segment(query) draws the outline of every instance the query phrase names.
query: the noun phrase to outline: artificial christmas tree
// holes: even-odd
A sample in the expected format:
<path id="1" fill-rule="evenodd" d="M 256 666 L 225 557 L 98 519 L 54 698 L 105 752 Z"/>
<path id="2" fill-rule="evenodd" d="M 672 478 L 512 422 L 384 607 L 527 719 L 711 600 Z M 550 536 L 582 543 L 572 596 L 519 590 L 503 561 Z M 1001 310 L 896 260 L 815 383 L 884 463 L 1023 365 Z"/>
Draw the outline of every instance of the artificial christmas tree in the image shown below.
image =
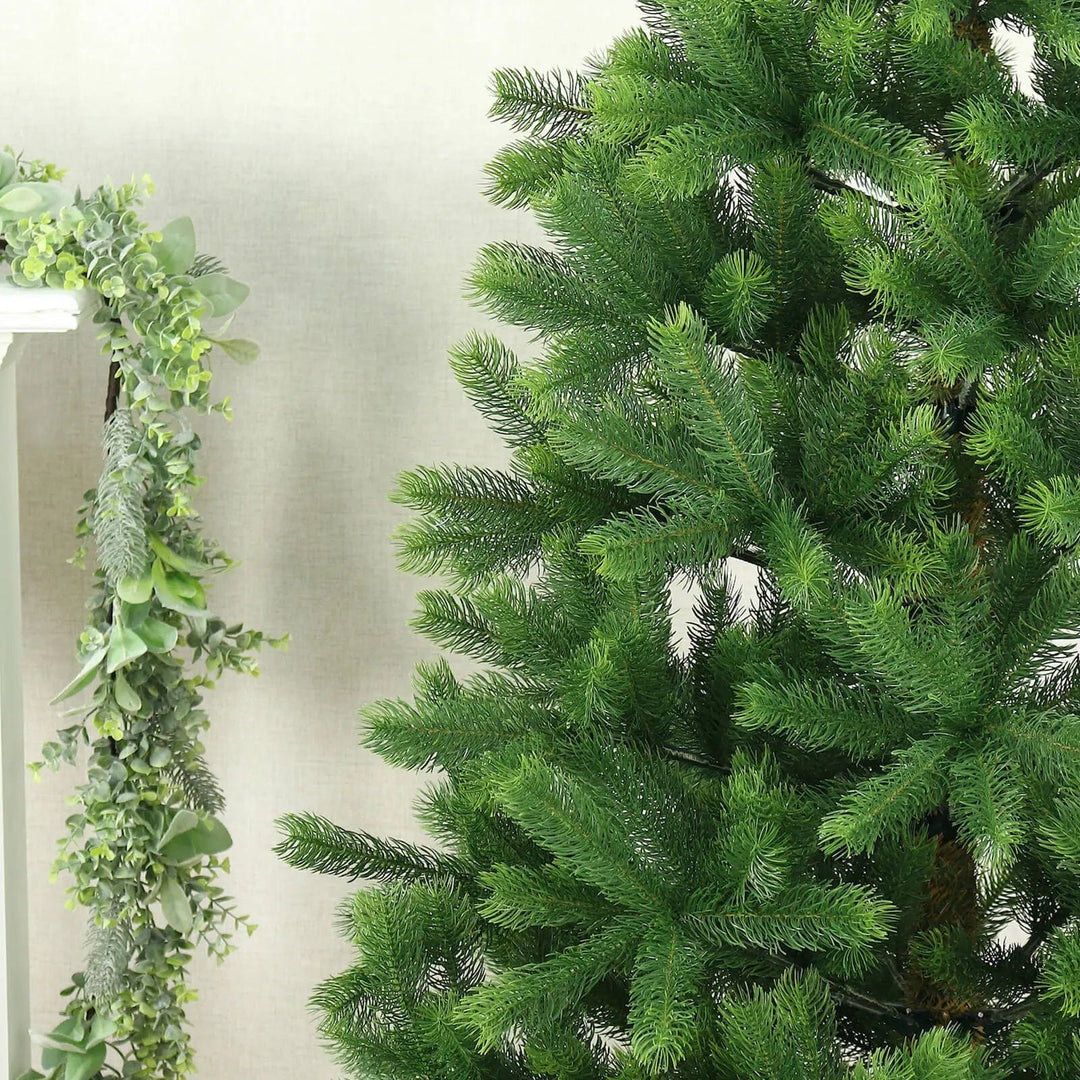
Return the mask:
<path id="1" fill-rule="evenodd" d="M 287 816 L 280 851 L 293 865 L 374 881 L 344 911 L 357 960 L 315 992 L 324 1037 L 352 1073 L 380 1077 L 588 1080 L 666 1074 L 727 1080 L 1008 1080 L 1080 1077 L 1080 711 L 1080 560 L 1080 9 L 1059 0 L 991 0 L 962 11 L 941 0 L 670 0 L 643 4 L 646 28 L 623 36 L 581 75 L 498 72 L 494 112 L 525 134 L 489 166 L 494 201 L 535 210 L 553 245 L 494 244 L 482 253 L 471 284 L 491 313 L 537 333 L 541 355 L 522 364 L 493 337 L 473 336 L 453 353 L 460 383 L 514 452 L 507 470 L 437 466 L 406 475 L 397 496 L 421 514 L 400 536 L 405 569 L 446 574 L 449 587 L 422 592 L 417 627 L 437 644 L 485 665 L 467 678 L 442 661 L 417 669 L 415 702 L 383 701 L 366 710 L 367 743 L 393 765 L 438 771 L 419 812 L 437 843 L 431 850 L 353 832 L 311 815 Z M 999 26 L 1033 35 L 1035 99 L 1022 93 L 991 34 Z M 692 581 L 699 597 L 686 653 L 672 646 L 670 585 Z M 757 567 L 757 590 L 742 607 L 728 571 L 733 558 Z"/>

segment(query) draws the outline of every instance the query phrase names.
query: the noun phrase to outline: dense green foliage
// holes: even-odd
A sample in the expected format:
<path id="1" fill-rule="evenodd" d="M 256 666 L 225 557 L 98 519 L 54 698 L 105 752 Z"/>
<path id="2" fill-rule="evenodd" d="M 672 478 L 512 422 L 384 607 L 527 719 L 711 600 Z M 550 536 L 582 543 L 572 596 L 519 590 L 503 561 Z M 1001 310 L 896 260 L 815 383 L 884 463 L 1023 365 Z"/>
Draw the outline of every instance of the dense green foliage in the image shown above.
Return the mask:
<path id="1" fill-rule="evenodd" d="M 506 470 L 439 466 L 406 475 L 397 498 L 420 513 L 400 537 L 405 568 L 444 575 L 447 587 L 422 592 L 416 627 L 439 646 L 483 665 L 471 675 L 443 660 L 418 667 L 414 701 L 382 701 L 365 710 L 366 744 L 393 765 L 436 773 L 419 811 L 438 848 L 391 843 L 303 814 L 284 818 L 280 852 L 296 866 L 372 881 L 341 913 L 357 959 L 315 992 L 322 1035 L 348 1072 L 359 1077 L 594 1080 L 665 1075 L 722 1080 L 1066 1080 L 1080 1075 L 1080 616 L 1080 16 L 1063 0 L 977 0 L 965 11 L 944 0 L 660 0 L 643 4 L 645 28 L 625 34 L 582 73 L 498 72 L 494 113 L 522 133 L 489 167 L 491 198 L 536 213 L 551 245 L 493 244 L 482 251 L 470 285 L 489 313 L 535 332 L 539 355 L 522 363 L 492 336 L 474 335 L 452 354 L 462 386 L 513 452 Z M 1036 100 L 1024 95 L 991 40 L 997 26 L 1034 36 Z M 671 583 L 691 582 L 699 598 L 686 651 L 672 645 Z M 755 595 L 739 598 L 730 573 L 734 559 L 758 573 Z"/>
<path id="2" fill-rule="evenodd" d="M 219 885 L 231 839 L 220 819 L 224 796 L 204 759 L 201 739 L 208 725 L 201 694 L 225 668 L 251 673 L 264 635 L 218 618 L 207 604 L 205 577 L 230 565 L 224 552 L 201 536 L 190 494 L 202 481 L 195 471 L 199 440 L 185 413 L 228 412 L 228 401 L 210 402 L 208 355 L 215 344 L 238 361 L 255 358 L 252 342 L 212 335 L 203 324 L 230 314 L 248 293 L 211 258 L 196 255 L 194 231 L 188 218 L 152 232 L 136 212 L 151 184 L 103 185 L 87 196 L 65 190 L 55 166 L 23 161 L 8 151 L 0 154 L 0 264 L 8 264 L 10 282 L 25 287 L 89 288 L 101 299 L 93 315 L 111 363 L 102 367 L 102 397 L 107 399 L 102 477 L 81 510 L 77 533 L 94 543 L 95 587 L 79 646 L 80 673 L 55 699 L 61 701 L 92 687 L 90 702 L 71 711 L 78 721 L 60 730 L 33 768 L 74 764 L 85 747 L 87 779 L 77 787 L 53 872 L 70 875 L 68 906 L 83 905 L 89 913 L 86 966 L 73 976 L 61 1024 L 44 1037 L 41 1069 L 52 1080 L 121 1076 L 142 1080 L 172 1080 L 191 1073 L 192 1055 L 184 1008 L 195 996 L 186 972 L 197 944 L 223 959 L 237 927 L 253 928 Z M 74 561 L 82 565 L 88 547 L 81 545 Z"/>

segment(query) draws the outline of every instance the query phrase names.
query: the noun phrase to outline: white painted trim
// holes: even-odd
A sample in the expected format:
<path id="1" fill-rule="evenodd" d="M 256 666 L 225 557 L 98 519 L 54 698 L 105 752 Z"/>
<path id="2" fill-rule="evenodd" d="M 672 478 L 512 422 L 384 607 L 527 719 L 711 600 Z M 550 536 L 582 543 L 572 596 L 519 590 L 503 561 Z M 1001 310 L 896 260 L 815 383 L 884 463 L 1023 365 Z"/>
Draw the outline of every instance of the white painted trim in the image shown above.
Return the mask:
<path id="1" fill-rule="evenodd" d="M 29 1033 L 29 977 L 23 712 L 21 670 L 21 625 L 17 443 L 15 366 L 11 363 L 0 367 L 0 806 L 3 826 L 0 830 L 0 922 L 4 936 L 4 958 L 0 968 L 0 1058 L 7 1068 L 7 1077 L 12 1080 L 30 1065 Z M 13 339 L 10 334 L 0 334 L 0 353 L 5 352 Z"/>
<path id="2" fill-rule="evenodd" d="M 0 281 L 0 812 L 0 926 L 3 932 L 3 957 L 0 963 L 0 1067 L 6 1066 L 8 1080 L 13 1080 L 30 1066 L 29 1017 L 29 958 L 26 851 L 25 766 L 21 664 L 21 584 L 20 571 L 16 381 L 15 363 L 5 361 L 15 334 L 58 333 L 75 329 L 87 299 L 87 291 L 22 288 Z"/>
<path id="3" fill-rule="evenodd" d="M 15 286 L 7 282 L 0 282 L 0 333 L 44 333 L 64 332 L 76 328 L 80 313 L 87 304 L 88 297 L 92 295 L 88 289 L 68 290 L 48 288 L 30 288 Z"/>

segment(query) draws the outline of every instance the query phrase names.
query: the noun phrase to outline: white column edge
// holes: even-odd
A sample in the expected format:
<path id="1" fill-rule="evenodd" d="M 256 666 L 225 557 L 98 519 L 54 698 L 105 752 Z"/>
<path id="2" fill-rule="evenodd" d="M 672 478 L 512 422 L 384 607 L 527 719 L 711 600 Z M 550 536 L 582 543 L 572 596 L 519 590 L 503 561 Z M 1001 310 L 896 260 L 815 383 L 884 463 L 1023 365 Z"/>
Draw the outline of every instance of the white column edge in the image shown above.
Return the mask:
<path id="1" fill-rule="evenodd" d="M 0 811 L 0 928 L 3 934 L 3 954 L 0 958 L 0 1061 L 12 1080 L 30 1067 L 30 977 L 26 849 L 25 746 L 22 692 L 21 584 L 19 533 L 18 460 L 15 353 L 11 348 L 16 334 L 62 333 L 77 328 L 81 312 L 97 298 L 90 291 L 21 287 L 0 281 Z"/>
<path id="2" fill-rule="evenodd" d="M 0 968 L 0 1058 L 12 1080 L 30 1065 L 29 1026 L 29 960 L 25 800 L 25 767 L 21 663 L 21 607 L 16 394 L 15 363 L 2 363 L 14 336 L 0 331 L 0 812 L 3 818 L 0 833 L 0 924 L 4 937 L 4 953 Z"/>

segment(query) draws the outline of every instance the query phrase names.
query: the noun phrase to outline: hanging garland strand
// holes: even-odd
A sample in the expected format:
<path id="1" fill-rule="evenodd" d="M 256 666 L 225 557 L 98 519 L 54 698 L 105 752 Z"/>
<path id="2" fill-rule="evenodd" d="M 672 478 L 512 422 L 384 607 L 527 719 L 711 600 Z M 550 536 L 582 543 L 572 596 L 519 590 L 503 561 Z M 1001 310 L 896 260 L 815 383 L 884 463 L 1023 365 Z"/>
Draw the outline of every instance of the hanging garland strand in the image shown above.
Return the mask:
<path id="1" fill-rule="evenodd" d="M 225 669 L 257 674 L 255 655 L 264 643 L 278 648 L 286 642 L 217 618 L 207 604 L 207 576 L 232 565 L 225 552 L 200 534 L 190 495 L 202 483 L 194 468 L 200 439 L 184 418 L 189 411 L 230 415 L 228 400 L 210 401 L 207 355 L 215 345 L 241 363 L 256 358 L 253 342 L 225 337 L 227 323 L 211 336 L 203 323 L 231 316 L 248 292 L 214 260 L 196 255 L 194 231 L 188 218 L 151 232 L 136 211 L 153 188 L 148 178 L 117 187 L 106 183 L 87 196 L 62 188 L 62 171 L 39 161 L 26 162 L 7 148 L 0 155 L 0 260 L 17 286 L 91 289 L 101 300 L 93 317 L 110 360 L 103 440 L 104 464 L 99 483 L 86 495 L 76 529 L 81 545 L 72 561 L 81 566 L 93 540 L 95 588 L 78 648 L 80 671 L 52 704 L 90 690 L 89 702 L 65 713 L 76 721 L 58 731 L 31 770 L 74 764 L 85 746 L 88 758 L 86 780 L 76 788 L 53 873 L 69 875 L 68 907 L 85 906 L 89 916 L 85 966 L 72 976 L 60 1025 L 42 1037 L 41 1069 L 27 1075 L 55 1080 L 93 1080 L 98 1077 L 168 1080 L 187 1076 L 194 1068 L 184 1008 L 195 996 L 186 972 L 198 945 L 224 959 L 237 929 L 255 929 L 218 884 L 231 840 L 219 816 L 225 806 L 220 787 L 204 760 L 202 694 Z"/>

